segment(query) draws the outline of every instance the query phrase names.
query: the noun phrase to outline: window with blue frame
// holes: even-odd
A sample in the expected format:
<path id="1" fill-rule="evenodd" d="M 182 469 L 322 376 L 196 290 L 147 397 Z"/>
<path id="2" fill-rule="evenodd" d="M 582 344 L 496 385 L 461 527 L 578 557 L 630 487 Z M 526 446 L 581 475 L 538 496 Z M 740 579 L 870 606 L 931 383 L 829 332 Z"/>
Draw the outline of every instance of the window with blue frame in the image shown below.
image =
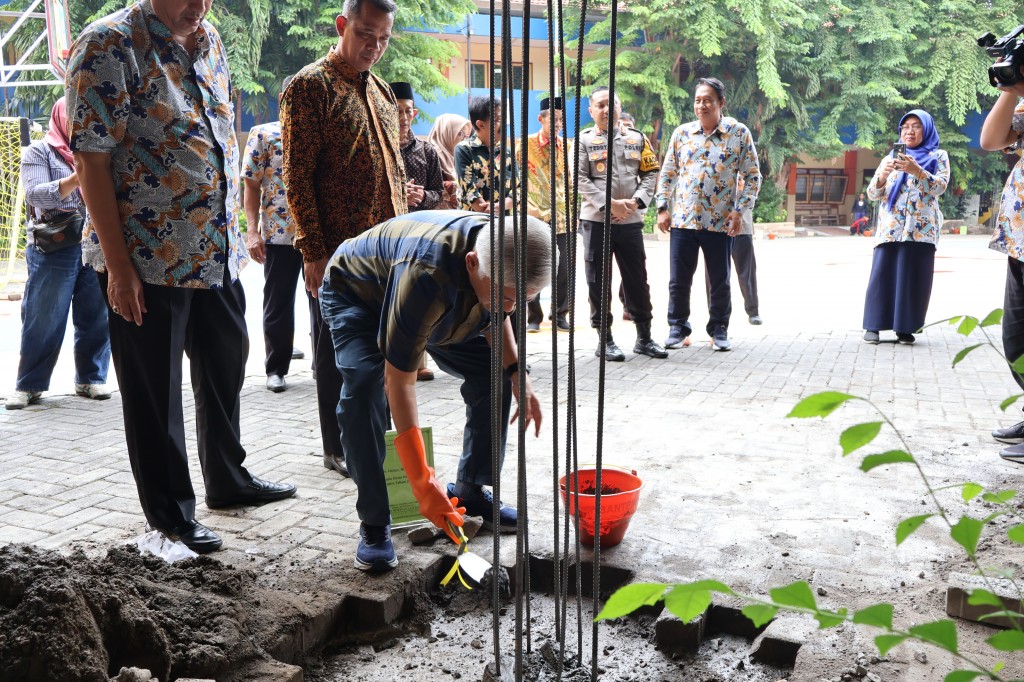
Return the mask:
<path id="1" fill-rule="evenodd" d="M 471 62 L 469 70 L 469 88 L 490 88 L 487 70 L 487 62 Z M 526 70 L 522 64 L 512 64 L 512 90 L 532 89 L 532 64 Z M 501 68 L 497 66 L 494 70 L 494 84 L 496 89 L 501 86 Z"/>

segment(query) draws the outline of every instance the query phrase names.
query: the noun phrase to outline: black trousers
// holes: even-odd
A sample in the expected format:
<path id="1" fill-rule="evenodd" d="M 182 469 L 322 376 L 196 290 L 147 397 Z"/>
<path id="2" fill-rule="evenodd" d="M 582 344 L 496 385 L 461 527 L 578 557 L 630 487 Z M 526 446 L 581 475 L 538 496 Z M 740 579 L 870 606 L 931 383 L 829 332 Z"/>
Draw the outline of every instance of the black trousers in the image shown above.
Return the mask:
<path id="1" fill-rule="evenodd" d="M 245 300 L 241 281 L 226 282 L 224 289 L 191 289 L 142 284 L 146 310 L 141 327 L 112 313 L 108 314 L 113 363 L 121 392 L 127 449 L 144 514 L 152 527 L 166 531 L 194 519 L 196 500 L 190 478 L 185 440 L 182 398 L 182 353 L 187 354 L 191 362 L 191 382 L 194 394 L 198 450 L 207 496 L 228 497 L 253 481 L 243 464 L 246 454 L 240 442 L 240 394 L 249 347 L 245 318 Z M 99 286 L 106 301 L 108 276 L 99 272 Z"/>
<path id="2" fill-rule="evenodd" d="M 318 412 L 324 453 L 339 457 L 343 456 L 338 415 L 338 408 L 342 385 L 342 378 L 335 361 L 335 350 L 330 329 L 323 319 L 318 299 L 313 298 L 307 291 L 309 307 L 313 357 L 312 370 L 316 385 Z"/>
<path id="3" fill-rule="evenodd" d="M 756 260 L 753 247 L 753 235 L 742 235 L 733 236 L 732 261 L 743 300 L 746 314 L 751 317 L 759 314 L 759 303 L 756 276 Z M 711 279 L 706 266 L 705 269 L 705 278 L 707 299 L 710 307 L 711 293 Z"/>
<path id="4" fill-rule="evenodd" d="M 643 242 L 642 223 L 624 225 L 612 225 L 610 232 L 610 247 L 621 275 L 626 307 L 636 323 L 649 323 L 652 318 L 652 306 L 646 268 L 646 254 Z M 611 290 L 610 281 L 606 281 L 602 271 L 604 228 L 603 223 L 581 219 L 580 227 L 584 242 L 585 272 L 588 286 L 591 326 L 596 329 L 600 328 L 601 305 L 609 309 L 607 320 L 610 329 L 612 322 L 610 311 Z"/>
<path id="5" fill-rule="evenodd" d="M 689 229 L 671 229 L 670 234 L 670 267 L 668 323 L 671 327 L 682 327 L 688 334 L 693 331 L 689 321 L 691 310 L 691 290 L 694 273 L 697 267 L 699 254 L 703 252 L 708 281 L 710 285 L 709 308 L 709 318 L 706 329 L 711 336 L 718 325 L 728 327 L 731 311 L 730 261 L 734 239 L 723 232 Z"/>
<path id="6" fill-rule="evenodd" d="M 1012 257 L 1008 257 L 1007 274 L 1004 293 L 1004 315 L 1002 321 L 1002 336 L 1004 355 L 1011 364 L 1024 354 L 1024 263 Z M 1024 380 L 1015 372 L 1011 372 L 1015 381 L 1024 389 Z"/>
<path id="7" fill-rule="evenodd" d="M 558 259 L 555 265 L 556 271 L 557 300 L 552 302 L 551 319 L 558 320 L 568 320 L 569 304 L 567 261 L 567 250 L 568 234 L 556 234 L 556 243 L 558 251 Z M 528 322 L 535 322 L 539 324 L 543 319 L 543 309 L 538 296 L 528 302 Z"/>
<path id="8" fill-rule="evenodd" d="M 268 245 L 266 247 L 266 259 L 264 265 L 263 314 L 263 324 L 265 347 L 265 367 L 267 376 L 273 375 L 286 376 L 289 370 L 294 342 L 296 285 L 303 270 L 302 254 L 290 245 Z"/>
<path id="9" fill-rule="evenodd" d="M 863 326 L 866 331 L 893 330 L 899 333 L 915 333 L 924 325 L 932 288 L 936 247 L 929 243 L 903 242 L 882 243 L 874 248 L 872 268 L 866 293 Z"/>

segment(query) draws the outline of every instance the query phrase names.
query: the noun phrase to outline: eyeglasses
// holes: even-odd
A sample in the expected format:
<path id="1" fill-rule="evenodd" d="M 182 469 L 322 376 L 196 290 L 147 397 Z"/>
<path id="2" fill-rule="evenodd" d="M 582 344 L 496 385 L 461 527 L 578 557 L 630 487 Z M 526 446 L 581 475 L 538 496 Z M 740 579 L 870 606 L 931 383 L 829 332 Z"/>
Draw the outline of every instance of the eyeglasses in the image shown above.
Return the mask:
<path id="1" fill-rule="evenodd" d="M 923 130 L 923 126 L 919 124 L 906 124 L 908 125 L 901 126 L 899 130 L 902 132 L 908 132 L 915 131 L 919 132 Z"/>

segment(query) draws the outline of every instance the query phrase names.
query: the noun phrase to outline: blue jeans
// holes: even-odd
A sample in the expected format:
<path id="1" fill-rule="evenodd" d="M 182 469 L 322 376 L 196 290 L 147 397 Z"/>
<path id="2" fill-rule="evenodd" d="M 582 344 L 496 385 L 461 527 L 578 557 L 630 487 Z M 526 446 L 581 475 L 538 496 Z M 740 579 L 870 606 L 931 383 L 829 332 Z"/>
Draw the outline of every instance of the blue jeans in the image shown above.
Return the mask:
<path id="1" fill-rule="evenodd" d="M 383 466 L 385 455 L 384 435 L 389 425 L 384 384 L 385 361 L 377 342 L 381 312 L 368 309 L 358 302 L 325 286 L 320 289 L 320 304 L 323 317 L 331 332 L 337 365 L 342 377 L 342 384 L 337 412 L 346 463 L 358 490 L 356 507 L 359 518 L 369 525 L 386 525 L 390 523 L 390 506 Z M 463 380 L 461 391 L 466 407 L 463 451 L 456 480 L 483 485 L 492 485 L 491 452 L 491 422 L 490 347 L 481 335 L 465 343 L 443 346 L 428 346 L 427 351 L 442 370 Z M 506 379 L 503 388 L 502 422 L 500 450 L 503 459 L 512 395 L 510 381 Z"/>
<path id="2" fill-rule="evenodd" d="M 106 382 L 110 358 L 110 345 L 107 324 L 107 312 L 95 271 L 82 263 L 82 246 L 76 245 L 45 256 L 30 245 L 26 250 L 28 277 L 21 309 L 22 326 L 21 351 L 16 387 L 18 391 L 38 392 L 47 391 L 64 337 L 70 309 L 75 332 L 74 353 L 76 371 L 75 382 L 79 384 L 102 384 Z"/>

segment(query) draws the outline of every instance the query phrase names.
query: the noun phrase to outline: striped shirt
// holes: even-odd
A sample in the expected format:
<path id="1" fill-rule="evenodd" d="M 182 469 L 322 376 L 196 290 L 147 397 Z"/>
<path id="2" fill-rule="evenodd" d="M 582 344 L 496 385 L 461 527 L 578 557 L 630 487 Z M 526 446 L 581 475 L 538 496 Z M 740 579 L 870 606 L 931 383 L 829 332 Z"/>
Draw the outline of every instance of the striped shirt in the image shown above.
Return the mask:
<path id="1" fill-rule="evenodd" d="M 60 212 L 85 211 L 81 195 L 77 188 L 64 198 L 60 197 L 59 183 L 74 172 L 64 159 L 46 141 L 37 141 L 22 150 L 21 169 L 21 178 L 26 194 L 26 202 L 33 210 L 34 220 L 45 220 Z"/>
<path id="2" fill-rule="evenodd" d="M 324 283 L 339 295 L 379 316 L 378 346 L 386 359 L 400 371 L 415 372 L 426 346 L 443 346 L 465 342 L 480 335 L 490 322 L 490 313 L 483 308 L 470 283 L 465 261 L 466 254 L 473 250 L 477 233 L 489 225 L 489 215 L 480 213 L 449 211 L 422 211 L 391 219 L 343 243 L 328 262 Z"/>
<path id="3" fill-rule="evenodd" d="M 72 174 L 73 170 L 60 155 L 46 141 L 37 141 L 22 150 L 21 169 L 21 178 L 26 194 L 26 202 L 29 206 L 31 219 L 27 235 L 27 244 L 31 246 L 34 242 L 32 226 L 37 222 L 47 220 L 65 212 L 86 212 L 80 192 L 77 188 L 64 198 L 60 197 L 59 182 Z"/>

